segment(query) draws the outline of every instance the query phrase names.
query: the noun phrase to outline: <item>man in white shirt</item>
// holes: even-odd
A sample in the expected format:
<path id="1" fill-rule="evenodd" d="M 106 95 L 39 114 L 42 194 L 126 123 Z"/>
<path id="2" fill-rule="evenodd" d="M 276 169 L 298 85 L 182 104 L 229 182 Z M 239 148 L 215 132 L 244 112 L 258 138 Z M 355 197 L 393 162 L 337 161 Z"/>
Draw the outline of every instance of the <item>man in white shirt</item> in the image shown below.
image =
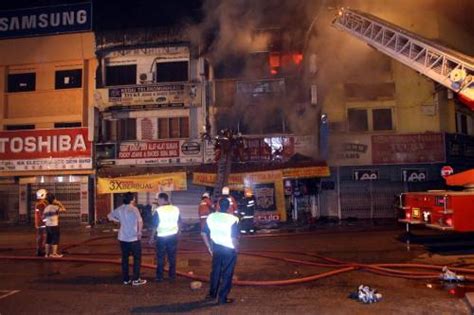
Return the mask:
<path id="1" fill-rule="evenodd" d="M 118 235 L 118 239 L 120 243 L 122 255 L 122 270 L 123 284 L 130 284 L 137 286 L 145 284 L 147 281 L 140 278 L 141 252 L 141 242 L 143 223 L 139 210 L 133 205 L 135 199 L 132 193 L 129 192 L 124 195 L 123 201 L 123 205 L 115 209 L 110 213 L 108 215 L 108 219 L 120 223 L 120 227 Z M 129 275 L 129 263 L 128 259 L 131 252 L 132 253 L 134 262 L 133 265 L 133 280 L 130 282 Z"/>

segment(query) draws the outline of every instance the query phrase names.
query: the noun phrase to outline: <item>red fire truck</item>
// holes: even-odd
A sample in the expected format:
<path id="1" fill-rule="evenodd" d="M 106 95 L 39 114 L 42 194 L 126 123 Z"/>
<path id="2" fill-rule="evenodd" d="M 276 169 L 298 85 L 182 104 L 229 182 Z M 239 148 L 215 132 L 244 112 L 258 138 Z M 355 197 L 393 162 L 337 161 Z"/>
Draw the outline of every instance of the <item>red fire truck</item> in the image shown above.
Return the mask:
<path id="1" fill-rule="evenodd" d="M 399 222 L 405 223 L 410 225 L 417 224 L 423 224 L 427 227 L 446 231 L 467 232 L 474 232 L 474 168 L 467 171 L 445 177 L 447 185 L 452 186 L 461 186 L 465 187 L 465 191 L 448 191 L 442 190 L 422 192 L 414 192 L 402 193 L 400 196 L 400 205 Z"/>

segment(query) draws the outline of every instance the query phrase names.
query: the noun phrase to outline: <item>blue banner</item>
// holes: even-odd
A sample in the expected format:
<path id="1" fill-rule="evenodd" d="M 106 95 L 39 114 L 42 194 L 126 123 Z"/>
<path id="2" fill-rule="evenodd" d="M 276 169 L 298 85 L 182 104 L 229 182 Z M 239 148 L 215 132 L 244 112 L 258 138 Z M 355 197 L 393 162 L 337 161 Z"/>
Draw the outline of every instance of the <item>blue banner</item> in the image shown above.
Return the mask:
<path id="1" fill-rule="evenodd" d="M 92 30 L 92 3 L 81 3 L 75 4 L 45 7 L 31 8 L 27 9 L 4 11 L 0 11 L 0 39 L 20 37 L 26 37 L 43 35 L 58 34 L 74 32 L 82 32 Z"/>

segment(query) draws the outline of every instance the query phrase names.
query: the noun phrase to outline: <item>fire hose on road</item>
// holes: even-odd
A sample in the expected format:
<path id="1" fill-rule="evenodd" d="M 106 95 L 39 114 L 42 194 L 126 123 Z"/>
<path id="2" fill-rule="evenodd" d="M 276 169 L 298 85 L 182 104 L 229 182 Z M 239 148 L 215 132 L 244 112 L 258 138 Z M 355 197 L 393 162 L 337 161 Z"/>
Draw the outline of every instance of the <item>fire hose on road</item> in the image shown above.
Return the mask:
<path id="1" fill-rule="evenodd" d="M 243 251 L 238 254 L 266 259 L 270 259 L 292 264 L 326 268 L 334 268 L 332 270 L 293 279 L 275 280 L 236 280 L 232 283 L 236 285 L 251 286 L 277 286 L 299 284 L 305 283 L 340 274 L 356 270 L 364 270 L 378 275 L 416 280 L 435 280 L 440 278 L 440 274 L 444 266 L 427 264 L 413 263 L 394 263 L 372 264 L 365 264 L 353 262 L 348 262 L 312 253 L 292 251 Z M 75 262 L 106 264 L 114 264 L 119 265 L 122 263 L 117 259 L 78 257 L 48 258 L 30 256 L 0 255 L 0 260 L 32 261 L 55 262 Z M 114 236 L 102 236 L 93 238 L 77 243 L 64 246 L 64 250 L 75 248 L 86 245 L 94 241 L 114 238 Z M 463 273 L 466 281 L 474 281 L 474 269 L 467 268 L 449 267 L 451 271 Z M 188 279 L 208 282 L 208 276 L 196 275 L 177 270 L 177 274 Z M 305 260 L 277 256 L 279 255 L 296 255 L 316 258 L 324 262 Z M 86 256 L 94 255 L 99 256 L 119 255 L 120 254 L 111 252 L 99 253 L 83 253 L 71 254 Z M 180 250 L 184 254 L 203 254 L 208 251 L 200 250 Z M 142 267 L 148 269 L 155 269 L 156 265 L 143 262 Z M 420 271 L 420 270 L 430 270 L 432 272 Z M 417 270 L 404 270 L 402 269 L 419 269 Z"/>

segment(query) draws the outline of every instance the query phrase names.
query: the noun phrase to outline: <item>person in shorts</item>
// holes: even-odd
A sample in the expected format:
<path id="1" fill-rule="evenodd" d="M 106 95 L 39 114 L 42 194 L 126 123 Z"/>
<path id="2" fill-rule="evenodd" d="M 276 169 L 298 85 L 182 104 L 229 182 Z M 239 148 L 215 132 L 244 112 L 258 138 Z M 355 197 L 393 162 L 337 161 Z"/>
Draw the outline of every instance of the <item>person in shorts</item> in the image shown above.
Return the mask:
<path id="1" fill-rule="evenodd" d="M 43 221 L 46 227 L 46 238 L 45 253 L 45 257 L 60 258 L 64 255 L 58 254 L 58 246 L 60 237 L 59 222 L 59 216 L 60 212 L 64 212 L 65 208 L 61 204 L 57 202 L 55 197 L 53 193 L 48 192 L 46 195 L 46 200 L 48 203 L 43 212 Z"/>

